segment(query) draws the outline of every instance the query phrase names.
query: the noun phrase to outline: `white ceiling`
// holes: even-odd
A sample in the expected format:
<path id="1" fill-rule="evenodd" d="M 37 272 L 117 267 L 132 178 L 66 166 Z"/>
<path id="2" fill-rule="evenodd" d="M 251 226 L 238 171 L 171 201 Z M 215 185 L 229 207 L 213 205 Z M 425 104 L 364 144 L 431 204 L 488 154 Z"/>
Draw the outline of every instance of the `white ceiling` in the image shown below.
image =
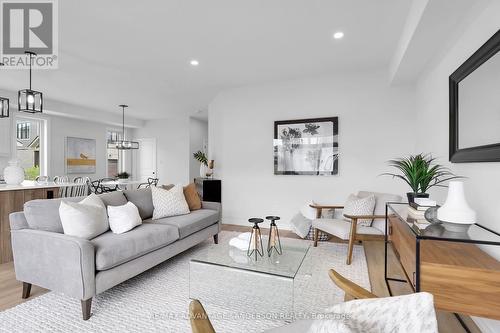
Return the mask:
<path id="1" fill-rule="evenodd" d="M 35 71 L 33 79 L 33 88 L 44 92 L 46 98 L 107 111 L 119 111 L 117 105 L 123 103 L 130 104 L 128 112 L 137 118 L 150 119 L 190 114 L 203 110 L 219 91 L 232 87 L 272 81 L 333 74 L 337 72 L 388 67 L 398 44 L 410 6 L 410 0 L 166 0 L 159 1 L 117 0 L 59 0 L 59 39 L 60 53 L 58 70 Z M 27 72 L 19 70 L 3 70 L 0 77 L 0 89 L 18 90 L 26 85 Z M 338 30 L 344 31 L 345 37 L 341 40 L 333 40 L 331 34 Z M 194 58 L 200 61 L 199 67 L 191 67 L 188 62 Z"/>

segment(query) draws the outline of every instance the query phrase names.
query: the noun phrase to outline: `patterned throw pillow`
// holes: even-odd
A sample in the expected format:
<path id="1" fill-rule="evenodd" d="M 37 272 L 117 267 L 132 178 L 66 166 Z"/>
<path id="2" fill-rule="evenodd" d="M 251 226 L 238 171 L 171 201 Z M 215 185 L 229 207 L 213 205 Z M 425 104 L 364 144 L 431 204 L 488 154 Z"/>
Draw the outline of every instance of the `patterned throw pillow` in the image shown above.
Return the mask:
<path id="1" fill-rule="evenodd" d="M 152 219 L 154 220 L 166 217 L 172 216 L 189 214 L 190 212 L 189 207 L 184 196 L 183 189 L 182 185 L 177 185 L 169 190 L 164 189 L 155 187 L 151 187 L 154 210 Z"/>
<path id="2" fill-rule="evenodd" d="M 345 215 L 373 215 L 375 206 L 375 196 L 371 195 L 363 198 L 360 198 L 355 195 L 351 194 L 348 198 L 344 206 L 343 213 Z M 358 225 L 367 226 L 371 226 L 373 219 L 358 219 Z M 350 219 L 344 218 L 348 221 L 352 221 Z"/>

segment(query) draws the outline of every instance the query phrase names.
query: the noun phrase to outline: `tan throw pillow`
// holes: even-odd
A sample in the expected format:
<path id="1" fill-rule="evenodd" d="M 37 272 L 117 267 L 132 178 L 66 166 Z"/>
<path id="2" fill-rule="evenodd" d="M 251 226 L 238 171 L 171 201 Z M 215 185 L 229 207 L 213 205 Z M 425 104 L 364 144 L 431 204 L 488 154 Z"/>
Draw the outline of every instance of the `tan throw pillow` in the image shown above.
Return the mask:
<path id="1" fill-rule="evenodd" d="M 194 183 L 190 183 L 190 184 L 184 187 L 183 189 L 184 195 L 189 207 L 190 211 L 198 210 L 202 208 L 202 205 L 200 197 L 196 189 L 196 187 Z"/>
<path id="2" fill-rule="evenodd" d="M 196 185 L 193 183 L 191 183 L 184 187 L 183 186 L 183 191 L 184 195 L 189 207 L 190 211 L 198 210 L 202 208 L 201 198 L 200 197 L 196 189 Z M 169 184 L 160 186 L 164 189 L 169 190 L 173 188 L 174 186 L 173 184 Z"/>

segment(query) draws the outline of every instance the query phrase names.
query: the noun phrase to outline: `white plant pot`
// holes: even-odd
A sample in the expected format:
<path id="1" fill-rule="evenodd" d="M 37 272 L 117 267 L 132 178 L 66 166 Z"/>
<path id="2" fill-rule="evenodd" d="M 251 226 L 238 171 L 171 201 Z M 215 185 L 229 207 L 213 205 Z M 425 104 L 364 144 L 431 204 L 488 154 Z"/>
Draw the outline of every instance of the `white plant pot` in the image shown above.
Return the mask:
<path id="1" fill-rule="evenodd" d="M 437 210 L 437 218 L 442 222 L 445 229 L 454 232 L 466 232 L 470 226 L 476 222 L 476 212 L 470 208 L 465 198 L 463 182 L 459 181 L 450 181 L 449 186 L 448 195 L 444 205 Z"/>
<path id="2" fill-rule="evenodd" d="M 20 165 L 20 161 L 16 159 L 13 159 L 8 162 L 9 165 L 4 169 L 3 173 L 5 182 L 9 185 L 17 185 L 21 184 L 24 180 L 25 175 L 24 170 Z"/>

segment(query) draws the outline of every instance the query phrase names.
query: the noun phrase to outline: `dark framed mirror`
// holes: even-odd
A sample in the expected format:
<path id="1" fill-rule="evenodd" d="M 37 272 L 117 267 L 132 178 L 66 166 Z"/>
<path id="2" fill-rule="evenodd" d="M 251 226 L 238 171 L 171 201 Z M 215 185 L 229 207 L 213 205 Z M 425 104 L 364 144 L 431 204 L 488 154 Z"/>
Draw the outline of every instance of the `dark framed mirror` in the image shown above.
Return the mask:
<path id="1" fill-rule="evenodd" d="M 500 162 L 500 156 L 500 33 L 500 29 L 449 77 L 449 160 L 454 163 L 479 162 Z"/>

